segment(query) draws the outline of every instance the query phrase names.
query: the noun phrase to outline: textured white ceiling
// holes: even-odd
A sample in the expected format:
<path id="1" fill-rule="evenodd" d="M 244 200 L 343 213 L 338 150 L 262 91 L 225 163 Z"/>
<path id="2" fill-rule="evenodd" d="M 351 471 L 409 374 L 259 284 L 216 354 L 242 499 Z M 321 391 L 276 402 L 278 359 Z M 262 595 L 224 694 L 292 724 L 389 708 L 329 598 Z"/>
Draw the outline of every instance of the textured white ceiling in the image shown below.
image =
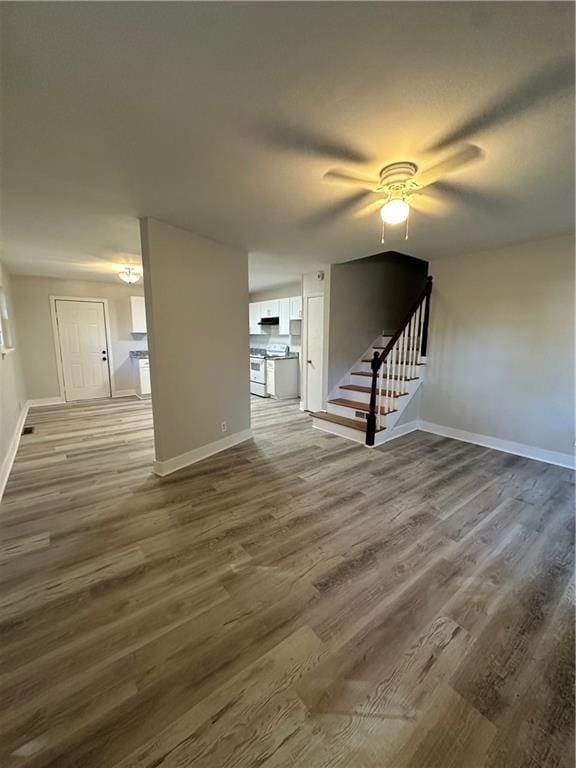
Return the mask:
<path id="1" fill-rule="evenodd" d="M 251 289 L 293 280 L 300 271 L 381 251 L 378 214 L 358 220 L 344 204 L 355 190 L 326 183 L 322 175 L 334 166 L 372 174 L 388 162 L 407 158 L 425 166 L 443 157 L 463 140 L 482 147 L 485 159 L 449 178 L 460 190 L 436 189 L 437 213 L 412 215 L 408 242 L 392 231 L 385 247 L 428 258 L 568 233 L 573 227 L 574 107 L 573 72 L 566 60 L 573 52 L 573 3 L 501 2 L 419 3 L 179 3 L 129 2 L 125 3 L 2 3 L 2 256 L 12 271 L 109 279 L 116 264 L 139 260 L 138 216 L 149 215 L 250 251 Z"/>

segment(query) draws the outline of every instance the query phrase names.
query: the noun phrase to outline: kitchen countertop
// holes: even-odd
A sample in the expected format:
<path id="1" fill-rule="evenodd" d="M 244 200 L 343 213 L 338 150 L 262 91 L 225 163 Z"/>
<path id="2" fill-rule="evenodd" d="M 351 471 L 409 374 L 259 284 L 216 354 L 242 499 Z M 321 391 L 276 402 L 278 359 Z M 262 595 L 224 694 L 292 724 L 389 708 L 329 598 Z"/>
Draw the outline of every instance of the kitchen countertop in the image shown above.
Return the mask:
<path id="1" fill-rule="evenodd" d="M 254 352 L 254 350 L 250 350 L 250 357 L 254 357 L 263 358 L 267 360 L 274 360 L 297 359 L 299 357 L 298 353 L 290 353 L 287 355 L 277 356 L 279 355 L 268 355 L 264 352 Z"/>

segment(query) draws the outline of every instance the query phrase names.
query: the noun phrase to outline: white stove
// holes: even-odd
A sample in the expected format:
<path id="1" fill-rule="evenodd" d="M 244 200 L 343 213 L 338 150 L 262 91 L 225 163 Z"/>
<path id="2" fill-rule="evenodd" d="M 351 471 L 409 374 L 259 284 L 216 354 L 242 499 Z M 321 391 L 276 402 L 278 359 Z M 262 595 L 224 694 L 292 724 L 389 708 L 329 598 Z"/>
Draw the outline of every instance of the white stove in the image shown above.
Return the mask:
<path id="1" fill-rule="evenodd" d="M 250 349 L 250 393 L 262 397 L 270 397 L 267 386 L 267 370 L 266 361 L 275 358 L 284 358 L 288 356 L 289 352 L 289 345 L 281 343 L 272 343 L 262 350 Z"/>

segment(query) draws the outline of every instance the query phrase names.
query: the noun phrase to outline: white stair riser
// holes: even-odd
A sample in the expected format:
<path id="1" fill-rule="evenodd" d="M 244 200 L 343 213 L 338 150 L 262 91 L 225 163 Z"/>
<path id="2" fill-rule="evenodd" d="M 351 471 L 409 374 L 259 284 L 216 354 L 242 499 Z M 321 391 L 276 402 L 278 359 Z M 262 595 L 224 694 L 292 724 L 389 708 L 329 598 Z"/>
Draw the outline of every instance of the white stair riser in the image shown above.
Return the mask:
<path id="1" fill-rule="evenodd" d="M 361 420 L 362 416 L 356 415 L 356 409 L 345 406 L 341 406 L 333 403 L 328 402 L 326 407 L 328 412 L 334 414 L 348 418 Z"/>
<path id="2" fill-rule="evenodd" d="M 372 355 L 374 351 L 376 351 L 380 354 L 383 352 L 385 347 L 387 346 L 389 339 L 385 339 L 384 341 L 376 341 L 375 340 L 374 345 L 371 349 L 371 351 Z"/>
<path id="3" fill-rule="evenodd" d="M 327 412 L 333 414 L 357 420 L 362 420 L 361 411 L 357 411 L 356 409 L 338 405 L 333 403 L 327 403 Z M 387 424 L 386 420 L 387 417 L 382 417 L 382 426 L 386 428 Z"/>
<path id="4" fill-rule="evenodd" d="M 370 393 L 365 393 L 352 390 L 340 389 L 339 397 L 348 399 L 367 404 L 369 404 L 370 400 Z M 394 401 L 398 400 L 400 398 L 394 398 Z M 367 384 L 362 384 L 362 386 L 367 386 Z M 355 384 L 358 382 L 350 382 Z"/>
<path id="5" fill-rule="evenodd" d="M 371 372 L 371 362 L 366 359 L 366 360 L 360 362 L 356 368 L 356 370 L 365 371 Z M 386 371 L 390 361 L 386 361 L 383 363 L 384 371 Z M 407 364 L 404 368 L 408 368 Z M 421 367 L 420 365 L 416 367 Z M 417 361 L 420 362 L 422 361 Z"/>
<path id="6" fill-rule="evenodd" d="M 350 374 L 348 384 L 357 385 L 364 387 L 371 387 L 371 378 L 369 377 Z M 358 399 L 354 396 L 359 393 L 352 391 L 338 389 L 338 394 L 334 397 L 345 397 L 349 399 Z M 393 383 L 403 388 L 402 391 L 406 392 L 406 391 L 410 392 L 409 386 L 411 382 L 409 381 L 394 381 Z"/>
<path id="7" fill-rule="evenodd" d="M 312 421 L 315 428 L 324 432 L 347 438 L 356 442 L 363 444 L 365 443 L 365 433 L 342 425 L 326 421 L 322 419 L 317 419 L 313 418 Z"/>

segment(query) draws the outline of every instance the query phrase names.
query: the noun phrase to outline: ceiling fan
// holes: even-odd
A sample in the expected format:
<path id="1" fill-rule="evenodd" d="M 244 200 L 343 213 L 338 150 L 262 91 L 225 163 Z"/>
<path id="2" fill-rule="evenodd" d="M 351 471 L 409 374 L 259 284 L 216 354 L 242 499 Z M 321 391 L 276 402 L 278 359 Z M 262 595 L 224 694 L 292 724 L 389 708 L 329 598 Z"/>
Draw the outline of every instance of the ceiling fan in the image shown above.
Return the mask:
<path id="1" fill-rule="evenodd" d="M 457 171 L 483 156 L 483 151 L 474 144 L 466 144 L 446 158 L 431 166 L 422 170 L 414 163 L 409 161 L 400 161 L 389 164 L 380 169 L 379 178 L 360 176 L 343 170 L 335 169 L 327 172 L 323 177 L 327 180 L 362 188 L 367 193 L 379 196 L 376 200 L 370 202 L 359 211 L 359 213 L 369 213 L 379 209 L 383 225 L 383 232 L 382 236 L 384 241 L 384 228 L 386 224 L 394 225 L 407 222 L 411 206 L 418 209 L 417 197 L 426 193 L 426 188 L 440 181 L 444 176 Z M 409 231 L 406 226 L 406 238 Z"/>
<path id="2" fill-rule="evenodd" d="M 338 200 L 308 217 L 303 223 L 312 228 L 325 225 L 352 209 L 358 215 L 366 215 L 381 209 L 381 216 L 401 222 L 406 221 L 410 208 L 423 213 L 432 212 L 442 206 L 442 197 L 457 196 L 459 200 L 473 206 L 494 210 L 499 201 L 493 193 L 486 195 L 479 190 L 443 180 L 443 178 L 482 156 L 482 151 L 478 146 L 462 143 L 475 139 L 478 135 L 515 120 L 531 110 L 545 105 L 557 97 L 572 93 L 574 85 L 574 55 L 570 54 L 548 64 L 511 88 L 493 101 L 480 106 L 476 112 L 420 150 L 426 153 L 448 151 L 453 147 L 453 154 L 435 164 L 422 170 L 413 163 L 405 161 L 384 166 L 377 178 L 364 177 L 338 169 L 330 170 L 324 178 L 353 185 L 360 188 L 354 195 Z M 358 148 L 333 136 L 320 135 L 282 122 L 263 125 L 258 132 L 259 139 L 279 150 L 355 163 L 371 162 L 372 158 Z M 358 206 L 374 194 L 379 197 L 358 210 Z"/>

